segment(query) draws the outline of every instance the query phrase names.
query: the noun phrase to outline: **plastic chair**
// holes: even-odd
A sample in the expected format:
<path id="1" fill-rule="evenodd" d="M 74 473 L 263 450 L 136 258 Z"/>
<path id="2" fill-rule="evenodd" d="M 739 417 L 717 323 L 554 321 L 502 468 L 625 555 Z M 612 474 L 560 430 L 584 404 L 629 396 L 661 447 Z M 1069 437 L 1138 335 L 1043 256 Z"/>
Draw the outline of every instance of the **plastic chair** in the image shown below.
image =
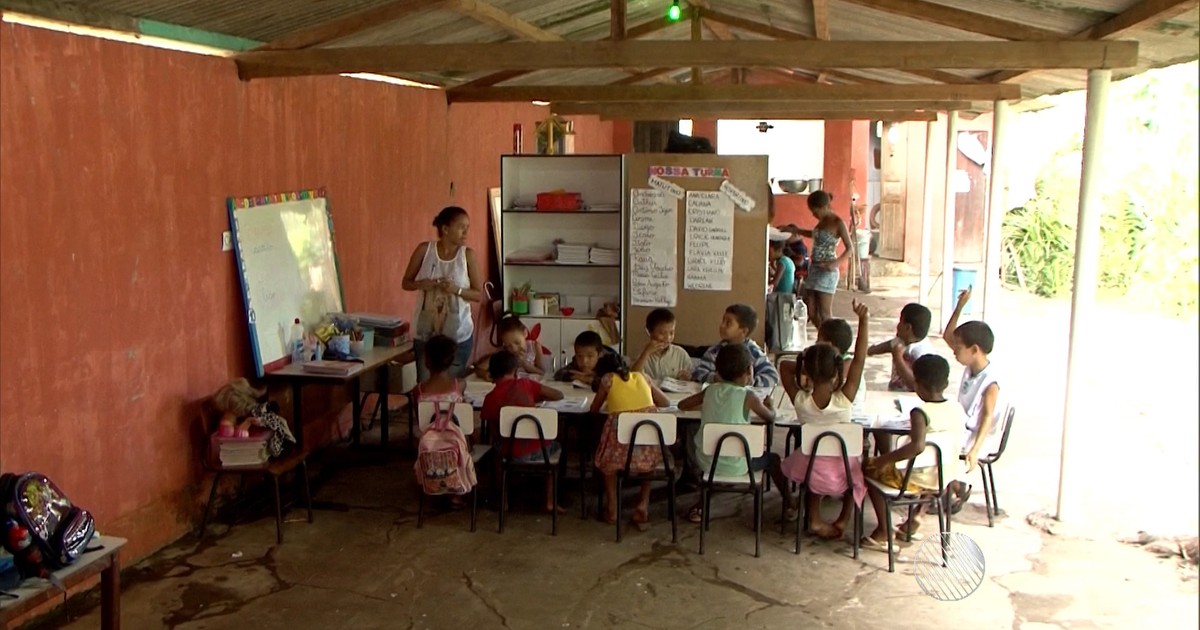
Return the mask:
<path id="1" fill-rule="evenodd" d="M 513 439 L 536 439 L 541 441 L 554 440 L 558 435 L 558 415 L 556 410 L 536 407 L 520 407 L 510 406 L 501 409 L 498 429 L 504 441 L 500 447 L 501 461 L 501 504 L 499 508 L 499 532 L 503 534 L 505 523 L 505 509 L 508 497 L 508 477 L 510 472 L 529 475 L 544 476 L 551 480 L 552 499 L 556 508 L 558 499 L 558 475 L 561 453 L 551 456 L 543 443 L 541 450 L 541 461 L 528 463 L 513 462 L 512 457 Z M 552 521 L 552 535 L 557 535 L 557 508 L 551 511 Z"/>
<path id="2" fill-rule="evenodd" d="M 719 492 L 749 494 L 754 496 L 755 557 L 760 557 L 760 547 L 764 474 L 756 477 L 751 460 L 764 455 L 767 425 L 709 423 L 702 427 L 702 453 L 712 456 L 712 464 L 708 473 L 702 476 L 700 486 L 703 511 L 699 543 L 699 553 L 703 556 L 705 548 L 705 532 L 710 528 L 712 494 Z M 716 469 L 720 456 L 745 457 L 747 476 L 716 476 Z"/>
<path id="3" fill-rule="evenodd" d="M 903 466 L 897 463 L 897 468 L 905 467 L 901 487 L 907 488 L 913 468 L 937 467 L 938 488 L 914 493 L 910 493 L 902 489 L 893 488 L 868 477 L 865 481 L 881 493 L 885 501 L 886 524 L 888 544 L 888 571 L 893 573 L 895 564 L 894 541 L 895 534 L 892 520 L 892 508 L 897 506 L 908 507 L 908 520 L 909 528 L 906 532 L 906 539 L 911 540 L 912 509 L 920 505 L 928 505 L 935 513 L 938 520 L 939 537 L 943 544 L 943 560 L 947 554 L 945 533 L 950 531 L 949 514 L 943 511 L 943 498 L 945 494 L 944 454 L 957 452 L 959 435 L 950 433 L 932 433 L 926 435 L 926 447 L 923 452 L 908 460 Z"/>
<path id="4" fill-rule="evenodd" d="M 617 419 L 617 431 L 618 443 L 629 446 L 624 469 L 616 474 L 616 541 L 622 542 L 622 520 L 621 499 L 624 479 L 643 481 L 666 481 L 668 492 L 668 507 L 672 528 L 672 543 L 678 542 L 678 525 L 676 509 L 675 478 L 667 446 L 674 445 L 677 439 L 677 419 L 673 414 L 628 412 L 620 414 Z M 662 468 L 652 472 L 640 474 L 631 473 L 630 468 L 635 446 L 657 446 L 660 450 L 663 463 Z"/>
<path id="5" fill-rule="evenodd" d="M 797 447 L 802 454 L 809 456 L 805 479 L 806 483 L 800 484 L 800 513 L 796 523 L 795 553 L 800 554 L 802 531 L 808 519 L 807 508 L 808 480 L 811 476 L 817 457 L 827 456 L 840 457 L 843 462 L 847 488 L 845 493 L 853 501 L 854 497 L 851 470 L 851 457 L 861 455 L 863 448 L 863 428 L 859 425 L 851 423 L 837 423 L 835 424 L 807 424 L 799 426 Z M 861 505 L 856 501 L 853 518 L 854 535 L 853 550 L 853 558 L 858 558 L 863 526 Z"/>
<path id="6" fill-rule="evenodd" d="M 1000 444 L 995 452 L 977 460 L 983 481 L 983 487 L 989 528 L 994 526 L 994 517 L 999 516 L 1000 512 L 994 481 L 994 472 L 991 465 L 999 460 L 1006 448 L 1015 415 L 1015 410 L 1014 406 L 1009 406 L 1005 415 Z M 959 459 L 964 459 L 961 454 Z"/>
<path id="7" fill-rule="evenodd" d="M 212 472 L 214 476 L 200 526 L 198 536 L 203 539 L 215 500 L 220 479 L 225 475 L 240 475 L 239 494 L 244 486 L 246 475 L 261 475 L 271 479 L 274 498 L 277 544 L 282 544 L 283 538 L 282 502 L 279 478 L 298 468 L 301 476 L 307 515 L 307 523 L 313 523 L 312 501 L 306 463 L 307 451 L 297 450 L 282 457 L 257 466 L 226 467 L 215 461 L 209 449 L 208 439 L 218 426 L 221 416 L 209 398 L 201 403 L 200 426 L 205 438 L 203 460 L 205 469 Z"/>
<path id="8" fill-rule="evenodd" d="M 474 431 L 474 408 L 468 403 L 454 403 L 450 411 L 454 422 L 459 426 L 464 436 L 471 436 Z M 435 403 L 429 402 L 420 402 L 416 407 L 418 434 L 423 434 L 433 422 L 435 411 Z M 470 453 L 472 461 L 478 474 L 480 469 L 479 464 L 491 451 L 490 445 L 472 445 Z M 478 484 L 470 491 L 471 503 L 470 531 L 475 533 L 476 527 L 478 500 Z M 417 528 L 423 527 L 423 512 L 426 494 L 422 490 L 419 494 L 419 503 Z"/>

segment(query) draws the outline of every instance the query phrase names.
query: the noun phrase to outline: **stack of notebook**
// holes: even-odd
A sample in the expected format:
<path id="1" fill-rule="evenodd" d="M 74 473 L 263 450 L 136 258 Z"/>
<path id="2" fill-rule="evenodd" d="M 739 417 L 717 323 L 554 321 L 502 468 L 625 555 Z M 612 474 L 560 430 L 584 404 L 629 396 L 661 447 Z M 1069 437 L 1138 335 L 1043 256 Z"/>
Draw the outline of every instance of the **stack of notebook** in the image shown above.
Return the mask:
<path id="1" fill-rule="evenodd" d="M 223 437 L 217 436 L 213 437 L 216 456 L 222 467 L 244 467 L 261 466 L 269 460 L 267 444 L 271 434 L 269 431 L 254 434 L 247 438 Z"/>
<path id="2" fill-rule="evenodd" d="M 362 362 L 327 360 L 317 360 L 303 363 L 301 368 L 306 372 L 316 374 L 340 376 L 345 376 L 350 374 L 354 370 L 363 366 Z"/>
<path id="3" fill-rule="evenodd" d="M 590 247 L 585 245 L 562 243 L 558 243 L 556 261 L 561 264 L 588 264 Z"/>
<path id="4" fill-rule="evenodd" d="M 590 251 L 590 263 L 594 264 L 609 265 L 620 265 L 620 254 L 619 250 L 599 247 L 592 247 Z"/>

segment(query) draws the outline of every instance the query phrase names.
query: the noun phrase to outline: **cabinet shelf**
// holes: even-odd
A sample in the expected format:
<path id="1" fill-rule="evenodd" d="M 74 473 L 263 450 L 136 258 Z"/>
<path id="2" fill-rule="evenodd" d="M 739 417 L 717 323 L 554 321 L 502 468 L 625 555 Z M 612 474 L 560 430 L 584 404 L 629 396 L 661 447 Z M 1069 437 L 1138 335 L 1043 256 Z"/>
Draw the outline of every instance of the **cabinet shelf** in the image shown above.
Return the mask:
<path id="1" fill-rule="evenodd" d="M 620 264 L 604 264 L 582 263 L 561 263 L 548 261 L 546 262 L 505 262 L 504 266 L 527 267 L 552 267 L 575 268 L 581 267 L 602 268 L 619 268 Z"/>

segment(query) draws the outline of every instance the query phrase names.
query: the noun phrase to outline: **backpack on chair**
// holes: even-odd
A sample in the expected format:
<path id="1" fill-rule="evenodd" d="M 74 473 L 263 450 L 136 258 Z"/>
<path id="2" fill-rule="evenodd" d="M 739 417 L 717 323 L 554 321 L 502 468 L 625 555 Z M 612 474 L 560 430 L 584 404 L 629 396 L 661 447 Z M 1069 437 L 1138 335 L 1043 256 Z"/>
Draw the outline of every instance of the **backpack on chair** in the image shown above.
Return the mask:
<path id="1" fill-rule="evenodd" d="M 443 410 L 440 402 L 434 402 L 434 419 L 419 441 L 415 472 L 422 491 L 428 495 L 440 495 L 444 494 L 461 495 L 471 492 L 477 482 L 474 465 L 467 442 L 452 411 L 453 407 Z"/>
<path id="2" fill-rule="evenodd" d="M 3 538 L 0 542 L 13 556 L 18 569 L 25 577 L 48 577 L 50 572 L 70 565 L 84 553 L 95 532 L 93 519 L 90 513 L 73 504 L 52 480 L 39 473 L 28 472 L 20 474 L 5 473 L 0 478 L 0 507 L 3 511 Z"/>

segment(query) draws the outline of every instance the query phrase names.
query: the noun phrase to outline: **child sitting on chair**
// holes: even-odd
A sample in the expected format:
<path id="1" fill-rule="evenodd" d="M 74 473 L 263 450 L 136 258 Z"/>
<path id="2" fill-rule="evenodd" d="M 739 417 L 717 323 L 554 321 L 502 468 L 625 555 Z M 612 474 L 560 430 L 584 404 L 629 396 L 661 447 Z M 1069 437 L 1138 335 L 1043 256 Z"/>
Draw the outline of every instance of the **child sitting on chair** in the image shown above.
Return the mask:
<path id="1" fill-rule="evenodd" d="M 464 395 L 465 383 L 451 374 L 458 349 L 458 343 L 445 335 L 436 335 L 427 340 L 423 359 L 430 378 L 416 386 L 413 393 L 417 402 L 430 402 L 455 403 L 465 401 Z"/>
<path id="2" fill-rule="evenodd" d="M 572 361 L 558 370 L 555 374 L 555 380 L 563 382 L 577 382 L 592 386 L 596 375 L 597 365 L 603 357 L 612 352 L 609 348 L 605 346 L 600 335 L 594 331 L 589 330 L 579 333 L 574 341 L 574 355 Z"/>
<path id="3" fill-rule="evenodd" d="M 890 354 L 892 358 L 892 372 L 889 384 L 889 391 L 898 391 L 911 392 L 916 389 L 911 366 L 917 358 L 934 352 L 932 344 L 927 338 L 931 322 L 931 313 L 927 307 L 916 303 L 909 303 L 903 307 L 896 328 L 896 334 L 891 340 L 869 347 L 868 356 Z"/>
<path id="4" fill-rule="evenodd" d="M 501 346 L 501 351 L 509 351 L 518 361 L 518 371 L 521 376 L 543 376 L 546 372 L 543 348 L 538 341 L 528 339 L 528 330 L 517 316 L 508 316 L 496 323 L 498 336 Z M 489 361 L 492 354 L 480 358 L 474 370 L 478 378 L 489 380 Z"/>
<path id="5" fill-rule="evenodd" d="M 768 423 L 774 421 L 775 415 L 769 398 L 763 401 L 747 388 L 753 376 L 752 358 L 748 350 L 740 345 L 728 345 L 721 348 L 717 355 L 716 366 L 720 381 L 681 401 L 678 406 L 681 411 L 701 409 L 701 422 L 699 431 L 686 444 L 690 461 L 694 463 L 696 476 L 706 479 L 712 471 L 712 457 L 703 453 L 703 427 L 712 423 L 737 424 L 749 424 L 751 411 Z M 714 475 L 719 476 L 744 476 L 748 473 L 745 457 L 721 456 L 717 462 Z M 772 471 L 776 485 L 783 487 L 786 482 L 779 472 L 778 455 L 769 452 L 749 462 L 755 472 Z M 694 523 L 702 522 L 703 507 L 698 501 L 687 513 L 688 520 Z"/>
<path id="6" fill-rule="evenodd" d="M 750 337 L 757 324 L 757 312 L 751 307 L 744 304 L 733 304 L 725 310 L 718 329 L 721 341 L 708 349 L 692 373 L 693 380 L 703 383 L 716 381 L 718 377 L 715 367 L 715 359 L 721 348 L 728 345 L 742 345 L 748 350 L 753 358 L 753 378 L 752 385 L 759 387 L 777 386 L 780 381 L 779 374 L 771 361 L 763 351 Z"/>
<path id="7" fill-rule="evenodd" d="M 913 364 L 916 392 L 923 404 L 911 411 L 908 443 L 867 462 L 866 474 L 869 478 L 890 488 L 900 489 L 904 481 L 904 473 L 897 469 L 896 463 L 915 458 L 925 450 L 927 436 L 937 433 L 957 435 L 964 420 L 963 409 L 955 402 L 945 400 L 944 391 L 948 385 L 949 366 L 946 360 L 934 353 L 918 358 Z M 886 550 L 888 513 L 883 493 L 871 486 L 868 492 L 876 514 L 877 528 L 862 542 L 864 547 Z M 910 493 L 935 492 L 939 490 L 938 470 L 935 466 L 915 468 L 910 473 L 905 491 Z M 942 452 L 942 478 L 947 481 L 953 478 L 956 469 L 958 448 Z M 912 512 L 912 522 L 903 523 L 896 528 L 896 536 L 901 538 L 918 530 L 921 507 Z"/>
<path id="8" fill-rule="evenodd" d="M 676 319 L 673 312 L 665 308 L 656 308 L 647 315 L 645 327 L 650 339 L 637 358 L 631 369 L 645 374 L 656 382 L 661 382 L 668 377 L 683 380 L 691 380 L 693 365 L 691 358 L 683 348 L 673 343 L 675 337 Z"/>

